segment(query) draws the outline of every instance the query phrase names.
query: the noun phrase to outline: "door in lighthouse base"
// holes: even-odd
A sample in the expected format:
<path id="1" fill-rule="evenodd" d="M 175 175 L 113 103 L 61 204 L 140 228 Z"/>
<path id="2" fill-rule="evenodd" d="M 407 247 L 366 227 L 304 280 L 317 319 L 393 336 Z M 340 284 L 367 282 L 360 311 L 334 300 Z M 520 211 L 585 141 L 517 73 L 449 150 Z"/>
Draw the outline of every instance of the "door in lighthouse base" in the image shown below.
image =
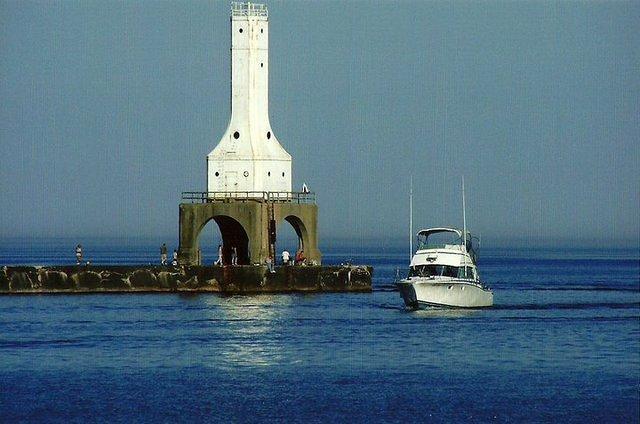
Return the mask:
<path id="1" fill-rule="evenodd" d="M 226 171 L 224 174 L 224 191 L 231 192 L 239 191 L 238 190 L 238 181 L 237 172 L 235 171 Z"/>

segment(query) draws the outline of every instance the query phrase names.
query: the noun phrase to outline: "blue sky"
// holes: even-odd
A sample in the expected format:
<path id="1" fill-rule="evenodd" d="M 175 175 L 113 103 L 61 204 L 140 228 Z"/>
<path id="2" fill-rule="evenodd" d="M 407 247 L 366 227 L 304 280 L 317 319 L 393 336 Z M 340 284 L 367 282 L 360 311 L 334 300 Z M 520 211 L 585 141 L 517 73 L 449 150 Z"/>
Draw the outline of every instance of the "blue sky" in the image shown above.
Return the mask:
<path id="1" fill-rule="evenodd" d="M 270 118 L 275 134 L 293 157 L 294 187 L 307 183 L 319 196 L 321 238 L 406 239 L 409 179 L 413 175 L 415 227 L 461 225 L 460 177 L 466 175 L 468 226 L 488 240 L 622 240 L 637 247 L 640 230 L 640 30 L 640 2 L 436 2 L 416 1 L 294 2 L 270 1 Z M 229 117 L 229 3 L 212 1 L 0 1 L 0 195 L 0 236 L 165 236 L 177 239 L 180 192 L 206 189 L 205 157 L 225 130 Z"/>

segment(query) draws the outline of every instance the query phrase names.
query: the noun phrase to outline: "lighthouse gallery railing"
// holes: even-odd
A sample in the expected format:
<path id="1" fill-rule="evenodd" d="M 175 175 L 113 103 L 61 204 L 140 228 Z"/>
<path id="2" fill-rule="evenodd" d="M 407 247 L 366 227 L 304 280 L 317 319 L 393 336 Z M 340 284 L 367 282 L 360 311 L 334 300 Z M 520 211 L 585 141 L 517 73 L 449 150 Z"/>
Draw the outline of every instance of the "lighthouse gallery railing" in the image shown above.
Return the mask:
<path id="1" fill-rule="evenodd" d="M 237 191 L 233 192 L 182 192 L 182 200 L 189 201 L 192 203 L 203 203 L 219 201 L 234 201 L 238 200 L 243 201 L 260 201 L 285 202 L 311 204 L 316 203 L 316 194 L 311 192 L 278 192 L 256 191 Z"/>
<path id="2" fill-rule="evenodd" d="M 248 3 L 238 2 L 231 2 L 231 10 L 232 16 L 259 16 L 268 17 L 268 11 L 266 5 L 247 2 Z"/>

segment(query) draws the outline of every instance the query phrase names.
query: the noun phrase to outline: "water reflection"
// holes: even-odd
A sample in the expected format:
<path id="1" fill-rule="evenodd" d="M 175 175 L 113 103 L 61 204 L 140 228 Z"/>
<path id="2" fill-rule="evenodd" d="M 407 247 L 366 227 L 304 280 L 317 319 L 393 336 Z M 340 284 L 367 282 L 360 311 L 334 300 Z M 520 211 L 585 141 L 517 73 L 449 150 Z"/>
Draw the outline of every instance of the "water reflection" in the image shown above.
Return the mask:
<path id="1" fill-rule="evenodd" d="M 253 296 L 209 297 L 205 302 L 209 307 L 208 312 L 212 319 L 222 320 L 221 339 L 215 350 L 217 365 L 233 367 L 238 365 L 267 366 L 283 362 L 283 322 L 289 318 L 292 301 L 291 296 L 283 295 L 257 295 Z"/>

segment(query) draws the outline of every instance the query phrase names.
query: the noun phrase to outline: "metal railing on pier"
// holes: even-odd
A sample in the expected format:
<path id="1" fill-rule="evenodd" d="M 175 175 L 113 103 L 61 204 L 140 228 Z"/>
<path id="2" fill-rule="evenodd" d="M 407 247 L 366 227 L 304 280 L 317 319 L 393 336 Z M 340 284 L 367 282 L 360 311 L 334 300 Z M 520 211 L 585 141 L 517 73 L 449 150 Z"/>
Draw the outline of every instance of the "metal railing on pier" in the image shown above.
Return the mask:
<path id="1" fill-rule="evenodd" d="M 182 192 L 182 200 L 194 203 L 224 202 L 237 201 L 279 202 L 283 202 L 303 204 L 316 204 L 316 194 L 311 192 L 281 192 L 259 191 L 235 191 L 233 192 Z"/>

